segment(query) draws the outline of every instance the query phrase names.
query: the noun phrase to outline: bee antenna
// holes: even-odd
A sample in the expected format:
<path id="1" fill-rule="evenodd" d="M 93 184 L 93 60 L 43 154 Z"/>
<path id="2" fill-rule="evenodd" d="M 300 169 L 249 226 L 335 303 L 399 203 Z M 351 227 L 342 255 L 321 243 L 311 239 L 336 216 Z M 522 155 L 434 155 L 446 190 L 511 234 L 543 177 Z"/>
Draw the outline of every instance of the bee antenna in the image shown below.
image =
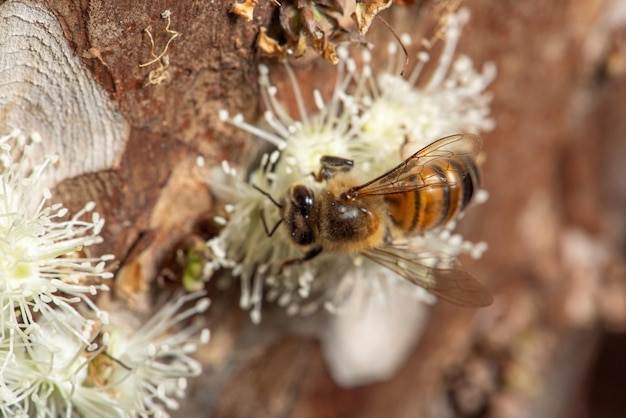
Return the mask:
<path id="1" fill-rule="evenodd" d="M 261 207 L 259 212 L 262 223 L 267 236 L 271 238 L 279 226 L 283 221 L 283 219 L 280 219 L 274 226 L 270 231 L 267 225 L 265 217 L 263 208 Z"/>
<path id="2" fill-rule="evenodd" d="M 255 189 L 270 200 L 275 206 L 282 209 L 283 206 L 276 201 L 269 193 L 263 190 L 254 184 L 252 184 L 252 187 Z"/>
<path id="3" fill-rule="evenodd" d="M 267 236 L 270 237 L 273 235 L 279 226 L 283 221 L 283 219 L 281 219 L 275 224 L 271 230 L 269 230 L 264 214 L 264 209 L 262 206 L 259 211 L 261 220 L 265 231 Z M 281 209 L 283 208 L 283 205 L 279 204 L 269 193 L 263 190 L 254 184 L 251 186 L 258 191 L 263 195 L 269 199 L 274 205 Z"/>

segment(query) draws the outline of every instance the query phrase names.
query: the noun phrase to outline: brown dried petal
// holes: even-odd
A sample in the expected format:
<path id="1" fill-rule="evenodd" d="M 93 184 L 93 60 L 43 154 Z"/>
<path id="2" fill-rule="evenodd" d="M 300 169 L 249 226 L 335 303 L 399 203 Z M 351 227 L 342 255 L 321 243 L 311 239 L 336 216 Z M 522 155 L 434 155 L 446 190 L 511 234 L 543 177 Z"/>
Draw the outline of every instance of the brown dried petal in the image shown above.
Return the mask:
<path id="1" fill-rule="evenodd" d="M 235 2 L 232 6 L 229 12 L 236 14 L 245 18 L 249 21 L 253 20 L 253 12 L 258 0 L 246 0 L 242 3 Z"/>
<path id="2" fill-rule="evenodd" d="M 273 57 L 284 58 L 286 54 L 285 48 L 279 44 L 276 40 L 267 35 L 267 29 L 261 26 L 258 39 L 257 44 L 259 48 L 265 55 Z"/>
<path id="3" fill-rule="evenodd" d="M 355 12 L 351 15 L 356 23 L 360 34 L 365 34 L 368 30 L 373 20 L 378 13 L 390 7 L 392 3 L 392 0 L 371 0 L 361 1 L 357 0 Z"/>
<path id="4" fill-rule="evenodd" d="M 333 44 L 332 43 L 328 43 L 324 51 L 324 56 L 327 60 L 333 64 L 337 64 L 339 60 L 338 59 L 337 53 L 335 48 Z"/>

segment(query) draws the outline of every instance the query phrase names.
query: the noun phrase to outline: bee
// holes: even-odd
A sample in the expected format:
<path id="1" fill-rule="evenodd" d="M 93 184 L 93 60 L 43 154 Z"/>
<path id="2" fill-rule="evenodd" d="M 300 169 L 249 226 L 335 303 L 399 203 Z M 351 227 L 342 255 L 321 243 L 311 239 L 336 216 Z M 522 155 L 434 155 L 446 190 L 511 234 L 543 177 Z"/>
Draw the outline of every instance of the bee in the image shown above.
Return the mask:
<path id="1" fill-rule="evenodd" d="M 361 183 L 353 171 L 354 161 L 334 156 L 321 156 L 321 168 L 314 178 L 319 182 L 326 182 L 319 192 L 299 183 L 293 184 L 278 202 L 268 193 L 255 186 L 257 190 L 266 196 L 279 208 L 280 219 L 270 232 L 262 212 L 261 217 L 267 235 L 272 236 L 282 222 L 291 240 L 296 244 L 307 249 L 302 258 L 286 260 L 282 267 L 309 261 L 323 252 L 359 253 L 393 271 L 409 281 L 424 288 L 438 297 L 460 306 L 477 307 L 490 305 L 493 301 L 492 295 L 481 283 L 460 268 L 453 257 L 443 254 L 435 256 L 436 263 L 427 263 L 427 259 L 433 260 L 433 252 L 426 257 L 403 243 L 409 238 L 443 226 L 455 219 L 467 207 L 480 183 L 475 160 L 481 146 L 481 137 L 470 134 L 457 134 L 440 139 L 415 153 L 396 167 L 367 183 Z"/>

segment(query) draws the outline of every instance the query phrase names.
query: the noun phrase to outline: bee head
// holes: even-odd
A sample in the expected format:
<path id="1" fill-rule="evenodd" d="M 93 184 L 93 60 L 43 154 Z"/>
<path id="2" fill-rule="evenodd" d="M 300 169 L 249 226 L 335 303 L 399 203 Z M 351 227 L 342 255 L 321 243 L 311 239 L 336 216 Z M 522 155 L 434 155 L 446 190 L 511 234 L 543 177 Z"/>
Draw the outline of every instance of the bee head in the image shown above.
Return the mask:
<path id="1" fill-rule="evenodd" d="M 312 226 L 311 216 L 313 212 L 314 200 L 314 192 L 309 188 L 301 184 L 295 184 L 290 187 L 284 200 L 281 210 L 281 215 L 286 225 L 292 239 L 296 244 L 303 245 L 308 245 L 314 242 L 315 236 Z"/>

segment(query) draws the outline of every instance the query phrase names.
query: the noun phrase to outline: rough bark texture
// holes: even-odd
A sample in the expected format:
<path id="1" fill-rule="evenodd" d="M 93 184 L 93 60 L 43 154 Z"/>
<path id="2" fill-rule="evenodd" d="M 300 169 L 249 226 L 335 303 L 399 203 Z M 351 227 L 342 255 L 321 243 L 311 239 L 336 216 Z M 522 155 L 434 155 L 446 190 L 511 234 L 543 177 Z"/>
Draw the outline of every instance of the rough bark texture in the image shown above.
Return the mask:
<path id="1" fill-rule="evenodd" d="M 485 135 L 486 161 L 481 170 L 490 201 L 464 218 L 463 229 L 467 238 L 487 241 L 491 248 L 482 259 L 467 266 L 495 292 L 496 304 L 475 313 L 444 305 L 436 306 L 422 342 L 400 372 L 390 381 L 350 390 L 337 388 L 326 369 L 317 341 L 288 331 L 301 326 L 270 307 L 261 325 L 255 327 L 237 305 L 238 291 L 210 289 L 214 304 L 207 316 L 213 334 L 211 343 L 199 356 L 207 366 L 204 374 L 193 382 L 179 416 L 209 417 L 456 417 L 583 417 L 595 406 L 587 402 L 586 378 L 602 333 L 624 331 L 626 312 L 623 253 L 626 228 L 626 179 L 622 165 L 626 151 L 626 10 L 619 0 L 516 1 L 466 0 L 473 15 L 458 47 L 478 64 L 495 61 L 499 75 L 492 87 L 496 130 Z M 96 165 L 58 184 L 55 196 L 71 208 L 93 199 L 108 223 L 101 251 L 114 253 L 122 266 L 117 278 L 117 294 L 141 296 L 133 299 L 135 309 L 148 309 L 150 291 L 160 293 L 163 286 L 161 267 L 183 239 L 198 231 L 197 223 L 208 216 L 213 204 L 195 160 L 201 154 L 210 168 L 224 158 L 236 162 L 245 144 L 245 135 L 219 122 L 217 113 L 222 107 L 254 121 L 260 109 L 257 81 L 258 54 L 254 46 L 259 26 L 269 24 L 275 6 L 269 1 L 257 4 L 254 21 L 248 22 L 227 13 L 232 1 L 137 2 L 48 0 L 45 4 L 58 19 L 71 50 L 113 102 L 129 126 L 123 153 L 106 169 Z M 166 9 L 171 10 L 171 29 L 181 33 L 168 47 L 170 77 L 158 85 L 145 84 L 152 67 L 138 67 L 151 60 L 150 41 L 143 29 L 151 26 L 158 55 L 167 41 L 166 21 L 158 16 Z M 432 26 L 428 8 L 393 8 L 385 16 L 397 32 L 427 32 Z M 311 60 L 294 64 L 302 87 L 325 89 L 334 71 L 330 65 Z M 373 24 L 369 39 L 389 38 L 384 26 Z M 602 399 L 605 416 L 618 416 L 608 399 Z"/>
<path id="2" fill-rule="evenodd" d="M 68 44 L 57 20 L 44 6 L 35 3 L 9 2 L 4 4 L 0 12 L 0 26 L 6 30 L 6 34 L 0 42 L 0 70 L 2 74 L 0 88 L 0 124 L 4 129 L 24 127 L 42 135 L 44 152 L 58 154 L 60 159 L 51 181 L 58 181 L 93 171 L 107 169 L 118 164 L 128 135 L 129 126 L 121 114 L 114 109 L 116 105 L 84 66 Z"/>

